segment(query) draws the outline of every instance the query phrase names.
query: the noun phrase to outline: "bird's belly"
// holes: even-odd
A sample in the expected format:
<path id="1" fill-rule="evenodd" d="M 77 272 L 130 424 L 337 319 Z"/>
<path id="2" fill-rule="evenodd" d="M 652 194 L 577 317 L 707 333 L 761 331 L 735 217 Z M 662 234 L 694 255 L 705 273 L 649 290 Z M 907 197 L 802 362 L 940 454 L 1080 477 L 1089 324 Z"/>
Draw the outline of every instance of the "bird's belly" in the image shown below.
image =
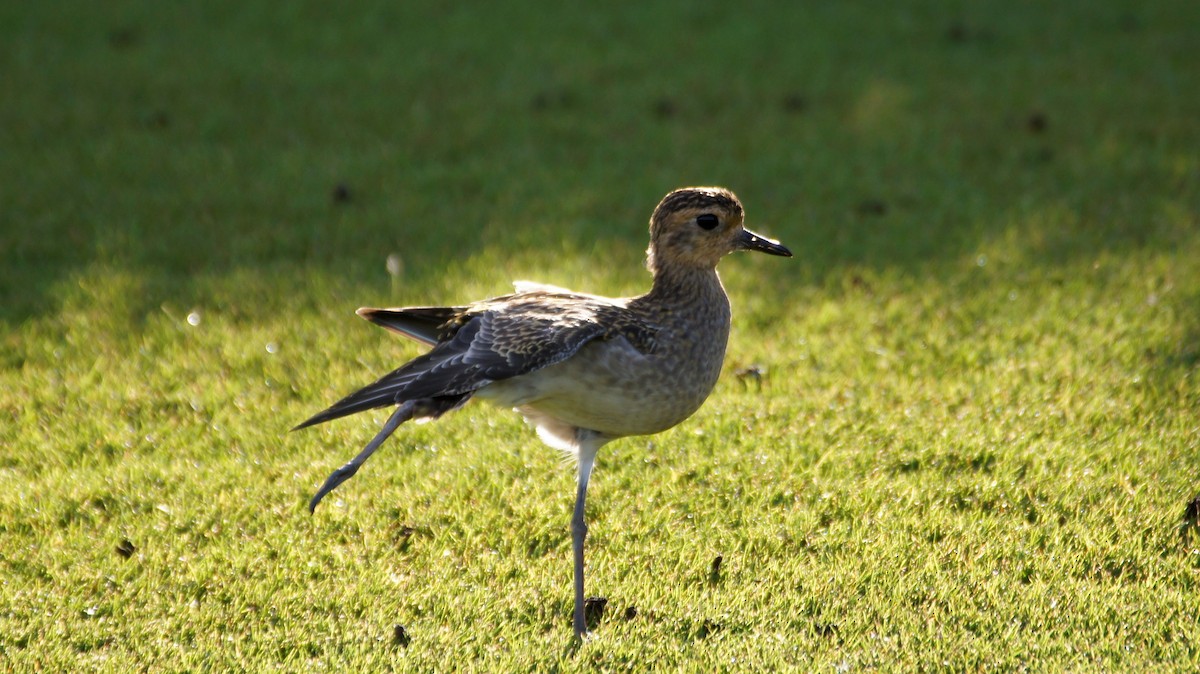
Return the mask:
<path id="1" fill-rule="evenodd" d="M 583 394 L 567 393 L 547 397 L 524 406 L 558 421 L 579 428 L 593 430 L 612 437 L 653 434 L 671 428 L 686 419 L 699 408 L 706 396 L 675 397 L 663 399 L 629 387 L 600 385 Z"/>
<path id="2" fill-rule="evenodd" d="M 495 383 L 481 393 L 501 404 L 508 404 L 577 428 L 592 430 L 613 437 L 653 434 L 675 426 L 695 412 L 709 395 L 719 375 L 724 349 L 710 357 L 700 359 L 672 357 L 658 359 L 637 354 L 633 358 L 626 349 L 612 348 L 613 341 L 586 346 L 576 357 L 527 375 Z"/>

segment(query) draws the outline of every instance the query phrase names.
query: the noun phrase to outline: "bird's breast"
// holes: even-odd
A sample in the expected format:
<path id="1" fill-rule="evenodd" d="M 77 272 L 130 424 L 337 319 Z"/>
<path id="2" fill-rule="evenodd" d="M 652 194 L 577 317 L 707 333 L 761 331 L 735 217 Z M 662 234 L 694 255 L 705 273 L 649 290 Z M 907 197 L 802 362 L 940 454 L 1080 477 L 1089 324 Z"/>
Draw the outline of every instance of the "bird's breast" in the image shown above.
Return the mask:
<path id="1" fill-rule="evenodd" d="M 728 309 L 702 318 L 675 322 L 668 316 L 655 340 L 655 347 L 649 354 L 639 351 L 623 338 L 595 341 L 585 345 L 569 359 L 529 374 L 492 384 L 481 393 L 499 403 L 522 408 L 532 420 L 529 411 L 571 426 L 592 430 L 614 437 L 651 434 L 666 430 L 687 418 L 699 408 L 714 387 L 721 371 L 729 329 Z"/>

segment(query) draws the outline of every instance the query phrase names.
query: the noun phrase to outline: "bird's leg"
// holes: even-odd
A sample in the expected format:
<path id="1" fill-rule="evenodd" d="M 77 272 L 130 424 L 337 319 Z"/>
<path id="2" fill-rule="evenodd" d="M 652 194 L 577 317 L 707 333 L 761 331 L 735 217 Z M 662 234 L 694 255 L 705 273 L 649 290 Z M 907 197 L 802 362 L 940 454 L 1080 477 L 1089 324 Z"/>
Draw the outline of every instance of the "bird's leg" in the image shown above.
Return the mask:
<path id="1" fill-rule="evenodd" d="M 342 483 L 354 475 L 370 456 L 400 425 L 412 418 L 417 404 L 416 400 L 404 403 L 392 414 L 379 432 L 356 457 L 332 473 L 309 503 L 310 512 L 314 512 L 322 498 Z"/>
<path id="2" fill-rule="evenodd" d="M 585 431 L 580 431 L 578 441 L 578 481 L 576 501 L 571 525 L 574 559 L 574 582 L 575 598 L 573 623 L 575 635 L 581 638 L 585 635 L 587 630 L 584 603 L 584 543 L 587 532 L 587 526 L 585 520 L 585 508 L 586 494 L 597 451 L 602 442 L 597 442 L 593 434 L 584 435 Z"/>
<path id="3" fill-rule="evenodd" d="M 574 629 L 576 636 L 582 637 L 586 632 L 586 623 L 584 609 L 584 543 L 587 532 L 587 528 L 584 515 L 587 484 L 587 475 L 580 466 L 580 470 L 577 495 L 571 527 L 573 541 L 574 565 L 574 588 L 575 592 L 574 615 Z"/>

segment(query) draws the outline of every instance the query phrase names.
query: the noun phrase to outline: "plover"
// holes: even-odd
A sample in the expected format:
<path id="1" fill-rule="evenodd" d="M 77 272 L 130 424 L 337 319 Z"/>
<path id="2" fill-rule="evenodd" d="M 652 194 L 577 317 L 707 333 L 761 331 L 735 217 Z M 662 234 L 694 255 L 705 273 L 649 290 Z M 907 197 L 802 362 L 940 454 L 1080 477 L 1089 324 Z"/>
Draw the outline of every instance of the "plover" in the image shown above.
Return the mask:
<path id="1" fill-rule="evenodd" d="M 654 279 L 650 292 L 632 298 L 607 298 L 529 282 L 516 282 L 515 293 L 457 307 L 359 308 L 358 316 L 433 348 L 297 426 L 296 430 L 368 409 L 398 406 L 379 432 L 354 459 L 332 473 L 309 503 L 312 512 L 325 495 L 352 476 L 397 427 L 408 420 L 437 418 L 477 397 L 517 409 L 534 427 L 544 443 L 575 455 L 578 470 L 577 493 L 571 525 L 574 560 L 574 632 L 581 637 L 586 633 L 584 585 L 585 498 L 597 451 L 616 438 L 659 433 L 691 417 L 709 395 L 721 371 L 730 327 L 731 307 L 715 268 L 722 256 L 741 249 L 791 257 L 790 250 L 743 227 L 744 207 L 730 190 L 713 186 L 677 189 L 666 195 L 651 214 L 647 266 Z"/>

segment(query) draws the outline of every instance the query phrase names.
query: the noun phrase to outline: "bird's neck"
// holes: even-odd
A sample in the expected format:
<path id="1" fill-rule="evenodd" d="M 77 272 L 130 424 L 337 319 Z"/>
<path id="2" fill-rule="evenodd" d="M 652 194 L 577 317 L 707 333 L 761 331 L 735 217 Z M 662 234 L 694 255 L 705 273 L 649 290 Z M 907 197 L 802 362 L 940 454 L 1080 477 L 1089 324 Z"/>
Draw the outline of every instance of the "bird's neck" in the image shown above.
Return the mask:
<path id="1" fill-rule="evenodd" d="M 727 303 L 727 297 L 715 268 L 703 268 L 684 266 L 661 266 L 656 269 L 652 288 L 646 297 L 664 304 L 697 303 Z"/>
<path id="2" fill-rule="evenodd" d="M 728 298 L 715 269 L 711 268 L 666 267 L 657 269 L 651 291 L 637 300 L 630 308 L 643 314 L 647 320 L 658 328 L 657 338 L 661 341 L 659 357 L 678 358 L 687 363 L 698 363 L 687 376 L 699 383 L 696 390 L 707 394 L 720 372 L 731 324 L 731 310 Z"/>

